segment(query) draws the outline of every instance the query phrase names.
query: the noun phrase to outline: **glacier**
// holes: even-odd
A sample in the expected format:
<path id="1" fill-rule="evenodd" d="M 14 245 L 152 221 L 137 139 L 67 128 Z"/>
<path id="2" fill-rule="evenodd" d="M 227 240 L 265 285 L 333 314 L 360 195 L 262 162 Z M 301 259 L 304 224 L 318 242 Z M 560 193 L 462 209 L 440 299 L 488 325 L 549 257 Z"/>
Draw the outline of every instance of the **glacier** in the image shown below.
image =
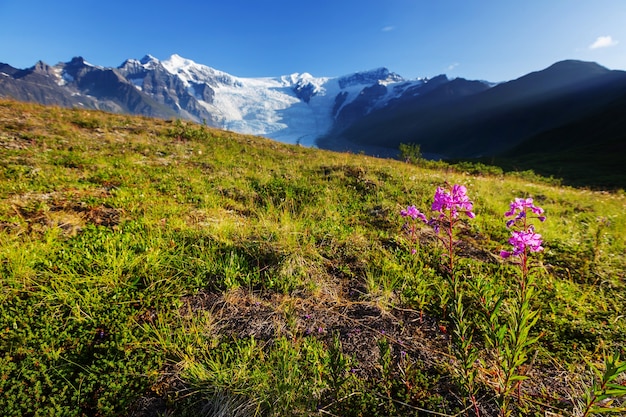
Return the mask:
<path id="1" fill-rule="evenodd" d="M 137 89 L 145 91 L 138 70 L 144 68 L 144 75 L 159 66 L 181 82 L 189 95 L 193 96 L 204 110 L 211 115 L 211 125 L 238 133 L 259 135 L 282 142 L 307 146 L 315 146 L 316 139 L 325 134 L 333 127 L 342 109 L 364 96 L 364 90 L 373 85 L 385 86 L 386 94 L 369 105 L 368 111 L 385 105 L 390 100 L 396 98 L 410 87 L 425 82 L 421 79 L 408 81 L 384 68 L 361 72 L 341 77 L 316 77 L 308 73 L 296 73 L 275 77 L 247 78 L 232 75 L 174 54 L 162 61 L 148 54 L 141 60 L 127 60 L 122 66 L 133 69 L 132 83 Z M 204 94 L 209 89 L 210 94 Z"/>

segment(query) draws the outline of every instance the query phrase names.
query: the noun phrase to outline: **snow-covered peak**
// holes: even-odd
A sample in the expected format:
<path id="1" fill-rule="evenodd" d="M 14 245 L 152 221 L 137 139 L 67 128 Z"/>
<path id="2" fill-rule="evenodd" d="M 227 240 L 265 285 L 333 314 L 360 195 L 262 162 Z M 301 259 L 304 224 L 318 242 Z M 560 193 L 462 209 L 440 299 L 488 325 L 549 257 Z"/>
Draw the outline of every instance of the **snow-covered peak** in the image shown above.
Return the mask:
<path id="1" fill-rule="evenodd" d="M 386 84 L 405 81 L 405 79 L 399 75 L 389 71 L 386 67 L 382 67 L 371 70 L 358 72 L 345 76 L 339 78 L 339 83 L 342 89 L 351 86 L 356 85 L 381 83 Z"/>
<path id="2" fill-rule="evenodd" d="M 153 63 L 159 63 L 159 60 L 153 56 L 149 54 L 147 54 L 140 60 L 140 64 L 145 65 Z"/>
<path id="3" fill-rule="evenodd" d="M 194 61 L 190 59 L 185 58 L 177 54 L 173 54 L 167 59 L 161 62 L 162 64 L 170 73 L 174 74 L 191 73 L 189 72 L 202 73 L 213 74 L 217 72 L 221 72 L 214 69 L 205 65 L 199 64 Z"/>
<path id="4" fill-rule="evenodd" d="M 280 77 L 280 80 L 283 85 L 291 88 L 298 98 L 308 103 L 313 96 L 323 94 L 326 92 L 324 85 L 331 79 L 327 77 L 313 77 L 310 73 L 295 73 L 285 76 Z"/>
<path id="5" fill-rule="evenodd" d="M 285 86 L 293 86 L 298 85 L 311 84 L 319 88 L 320 88 L 325 84 L 332 78 L 328 77 L 316 77 L 306 72 L 304 73 L 295 73 L 288 75 L 281 76 L 280 79 Z"/>
<path id="6" fill-rule="evenodd" d="M 79 56 L 75 57 L 73 57 L 71 61 L 64 64 L 67 66 L 80 67 L 90 67 L 98 69 L 105 69 L 104 67 L 92 64 L 84 59 L 83 57 Z"/>
<path id="7" fill-rule="evenodd" d="M 163 61 L 164 66 L 174 68 L 179 68 L 200 65 L 191 60 L 183 57 L 177 54 L 172 54 L 169 58 Z"/>
<path id="8" fill-rule="evenodd" d="M 196 63 L 192 60 L 184 58 L 177 54 L 173 54 L 166 60 L 161 62 L 164 68 L 173 75 L 177 75 L 185 84 L 207 84 L 213 86 L 220 84 L 234 85 L 237 84 L 237 77 L 234 77 L 229 74 L 201 64 Z"/>
<path id="9" fill-rule="evenodd" d="M 329 79 L 326 77 L 317 78 L 307 72 L 303 73 L 293 73 L 289 75 L 284 75 L 280 77 L 281 81 L 288 86 L 293 85 L 304 82 L 314 82 L 319 81 L 316 83 L 320 84 Z"/>
<path id="10" fill-rule="evenodd" d="M 145 56 L 142 60 L 132 59 L 128 59 L 121 64 L 118 68 L 127 72 L 132 73 L 141 72 L 139 71 L 154 69 L 155 65 L 156 66 L 154 61 L 144 59 L 146 58 Z M 158 61 L 155 62 L 158 63 Z"/>

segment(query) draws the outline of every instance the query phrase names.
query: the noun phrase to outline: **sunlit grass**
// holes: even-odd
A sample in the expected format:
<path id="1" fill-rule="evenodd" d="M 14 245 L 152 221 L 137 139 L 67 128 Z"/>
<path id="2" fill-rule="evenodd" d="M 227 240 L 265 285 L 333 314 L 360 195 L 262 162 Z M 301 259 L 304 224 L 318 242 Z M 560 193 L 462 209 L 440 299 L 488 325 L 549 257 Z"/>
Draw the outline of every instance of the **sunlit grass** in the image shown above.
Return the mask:
<path id="1" fill-rule="evenodd" d="M 0 103 L 0 369 L 3 415 L 127 415 L 153 412 L 198 415 L 221 404 L 246 415 L 313 415 L 318 408 L 334 415 L 420 415 L 419 408 L 454 415 L 462 409 L 449 354 L 447 308 L 451 296 L 440 266 L 442 250 L 433 233 L 423 230 L 415 246 L 404 240 L 399 210 L 411 204 L 428 209 L 434 189 L 446 182 L 464 184 L 475 205 L 476 218 L 464 225 L 459 234 L 459 267 L 468 284 L 467 309 L 469 320 L 479 320 L 475 303 L 483 281 L 515 294 L 514 268 L 497 257 L 510 238 L 502 217 L 513 197 L 532 197 L 545 209 L 549 220 L 540 225 L 546 251 L 537 256 L 537 297 L 533 305 L 541 313 L 535 332 L 540 336 L 528 395 L 568 415 L 567 397 L 581 396 L 579 371 L 586 361 L 599 362 L 605 352 L 624 350 L 625 339 L 626 197 L 622 194 L 570 188 L 512 175 L 472 175 L 444 164 L 411 165 L 401 162 L 292 146 L 186 123 L 46 107 L 4 101 Z M 480 380 L 484 415 L 488 415 L 494 403 L 487 366 Z M 145 398 L 159 400 L 158 410 L 140 410 Z M 532 400 L 519 408 L 539 413 Z"/>

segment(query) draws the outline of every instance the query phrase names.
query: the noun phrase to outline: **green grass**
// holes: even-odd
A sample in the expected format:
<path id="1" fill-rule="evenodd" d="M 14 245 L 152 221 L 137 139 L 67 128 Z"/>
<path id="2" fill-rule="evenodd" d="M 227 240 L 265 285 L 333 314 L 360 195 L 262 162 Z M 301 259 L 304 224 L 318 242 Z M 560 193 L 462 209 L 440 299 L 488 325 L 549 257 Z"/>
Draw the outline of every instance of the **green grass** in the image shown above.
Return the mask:
<path id="1" fill-rule="evenodd" d="M 460 269 L 470 283 L 489 282 L 505 294 L 514 294 L 516 267 L 497 258 L 509 238 L 502 215 L 513 198 L 532 196 L 547 212 L 548 220 L 539 226 L 546 248 L 535 271 L 539 294 L 533 307 L 541 313 L 535 332 L 541 335 L 515 412 L 542 415 L 545 410 L 573 416 L 587 380 L 587 362 L 600 363 L 604 353 L 625 351 L 626 198 L 623 194 L 562 187 L 533 177 L 487 172 L 471 174 L 435 164 L 424 166 L 287 145 L 183 122 L 131 117 L 2 101 L 0 107 L 0 408 L 5 416 L 292 415 L 426 415 L 426 410 L 454 416 L 465 409 L 450 350 L 446 310 L 450 296 L 440 264 L 441 248 L 433 236 L 424 231 L 414 256 L 404 236 L 399 210 L 411 204 L 426 210 L 436 187 L 446 182 L 465 184 L 478 216 L 465 224 L 459 239 Z M 478 374 L 482 415 L 495 415 L 492 357 L 485 348 Z M 466 301 L 470 319 L 479 326 L 480 285 L 469 285 Z"/>

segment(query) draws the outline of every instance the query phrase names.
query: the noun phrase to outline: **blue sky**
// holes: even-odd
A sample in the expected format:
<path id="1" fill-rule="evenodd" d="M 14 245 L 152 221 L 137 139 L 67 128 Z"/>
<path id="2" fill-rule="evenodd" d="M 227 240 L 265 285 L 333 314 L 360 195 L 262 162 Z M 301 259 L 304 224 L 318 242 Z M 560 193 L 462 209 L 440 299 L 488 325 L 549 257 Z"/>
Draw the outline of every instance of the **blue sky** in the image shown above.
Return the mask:
<path id="1" fill-rule="evenodd" d="M 175 53 L 202 64 L 242 77 L 280 76 L 297 72 L 308 72 L 315 76 L 337 76 L 384 66 L 406 78 L 429 77 L 443 73 L 456 77 L 494 81 L 510 80 L 563 59 L 577 59 L 597 62 L 609 68 L 626 70 L 626 0 L 446 0 L 290 0 L 153 1 L 133 0 L 67 0 L 60 2 L 45 0 L 0 0 L 0 61 L 21 68 L 31 67 L 39 59 L 53 65 L 80 55 L 93 64 L 105 66 L 118 66 L 127 58 L 140 58 L 149 53 L 162 61 Z"/>

